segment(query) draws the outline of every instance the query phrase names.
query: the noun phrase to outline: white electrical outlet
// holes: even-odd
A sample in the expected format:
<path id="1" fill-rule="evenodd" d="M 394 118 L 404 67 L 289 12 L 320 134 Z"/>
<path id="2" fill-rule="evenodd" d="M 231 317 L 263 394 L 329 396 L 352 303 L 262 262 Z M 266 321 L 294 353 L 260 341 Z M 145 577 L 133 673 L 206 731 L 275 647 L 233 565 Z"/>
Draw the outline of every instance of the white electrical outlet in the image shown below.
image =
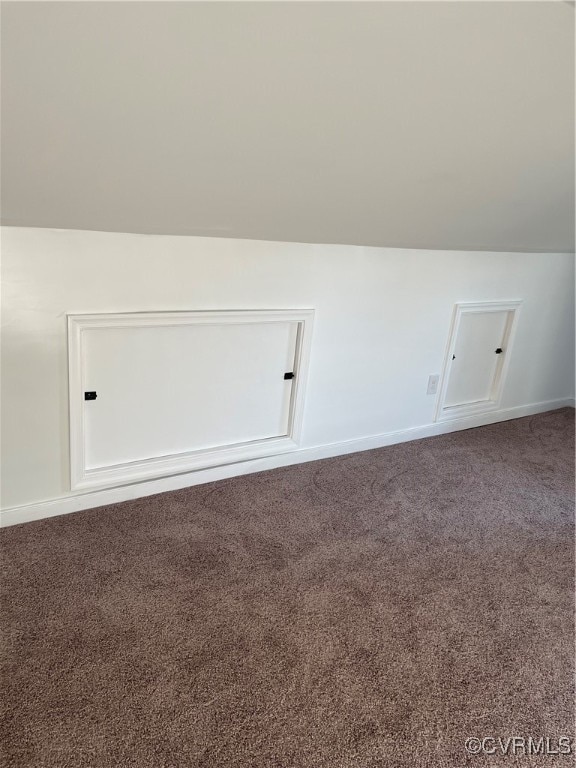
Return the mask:
<path id="1" fill-rule="evenodd" d="M 429 375 L 427 390 L 428 395 L 436 394 L 437 392 L 439 380 L 439 374 Z"/>

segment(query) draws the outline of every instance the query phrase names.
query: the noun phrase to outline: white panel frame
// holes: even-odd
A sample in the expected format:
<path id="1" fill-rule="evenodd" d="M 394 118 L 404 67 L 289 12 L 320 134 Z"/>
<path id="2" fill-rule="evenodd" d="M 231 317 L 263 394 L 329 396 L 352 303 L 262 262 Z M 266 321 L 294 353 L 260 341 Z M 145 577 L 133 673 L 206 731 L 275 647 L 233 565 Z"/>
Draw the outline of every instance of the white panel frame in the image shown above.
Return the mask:
<path id="1" fill-rule="evenodd" d="M 443 367 L 434 421 L 438 422 L 461 418 L 498 410 L 500 409 L 504 383 L 507 373 L 522 300 L 503 301 L 459 302 L 455 304 Z M 452 357 L 455 348 L 461 321 L 463 314 L 494 312 L 504 312 L 508 313 L 504 334 L 503 345 L 504 352 L 499 359 L 494 377 L 490 398 L 473 403 L 466 403 L 454 406 L 446 406 L 445 401 L 448 387 Z"/>
<path id="2" fill-rule="evenodd" d="M 298 449 L 302 427 L 305 390 L 307 382 L 314 309 L 276 309 L 272 310 L 231 310 L 183 311 L 87 314 L 68 314 L 69 417 L 70 425 L 70 485 L 72 490 L 120 486 L 125 484 L 245 461 L 291 451 Z M 85 444 L 83 364 L 82 334 L 85 330 L 99 328 L 156 327 L 182 325 L 196 325 L 251 324 L 256 323 L 298 323 L 287 435 L 203 450 L 197 450 L 90 469 L 85 466 Z"/>

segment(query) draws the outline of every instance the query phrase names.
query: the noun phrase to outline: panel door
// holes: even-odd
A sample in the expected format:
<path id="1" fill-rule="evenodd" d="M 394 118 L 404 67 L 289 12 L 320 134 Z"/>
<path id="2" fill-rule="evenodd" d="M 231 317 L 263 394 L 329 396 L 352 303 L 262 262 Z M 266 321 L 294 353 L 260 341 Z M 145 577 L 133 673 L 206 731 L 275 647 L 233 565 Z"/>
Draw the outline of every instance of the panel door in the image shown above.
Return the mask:
<path id="1" fill-rule="evenodd" d="M 502 358 L 503 352 L 497 354 L 496 350 L 503 348 L 509 312 L 505 311 L 488 311 L 484 312 L 466 312 L 461 315 L 456 341 L 453 351 L 453 358 L 449 363 L 450 369 L 444 407 L 451 407 L 491 400 L 495 380 Z"/>
<path id="2" fill-rule="evenodd" d="M 83 400 L 84 440 L 84 468 L 88 470 L 157 457 L 238 444 L 286 435 L 289 427 L 292 380 L 285 380 L 284 374 L 294 369 L 298 322 L 257 322 L 237 324 L 206 324 L 87 328 L 82 331 L 82 387 L 85 392 L 96 392 L 96 400 Z"/>

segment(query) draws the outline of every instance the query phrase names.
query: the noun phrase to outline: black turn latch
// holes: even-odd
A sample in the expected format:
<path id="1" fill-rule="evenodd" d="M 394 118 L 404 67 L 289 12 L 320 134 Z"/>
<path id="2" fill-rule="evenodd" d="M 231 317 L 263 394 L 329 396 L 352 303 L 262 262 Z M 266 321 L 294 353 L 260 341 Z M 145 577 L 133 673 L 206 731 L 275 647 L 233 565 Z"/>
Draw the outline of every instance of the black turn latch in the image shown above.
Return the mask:
<path id="1" fill-rule="evenodd" d="M 84 399 L 88 401 L 91 400 L 96 400 L 97 396 L 97 395 L 96 391 L 88 391 L 84 393 Z"/>
<path id="2" fill-rule="evenodd" d="M 284 375 L 284 380 L 290 380 L 294 378 L 294 373 L 292 372 L 286 372 Z"/>
<path id="3" fill-rule="evenodd" d="M 503 352 L 502 348 L 497 348 L 495 351 L 496 354 L 501 354 Z"/>

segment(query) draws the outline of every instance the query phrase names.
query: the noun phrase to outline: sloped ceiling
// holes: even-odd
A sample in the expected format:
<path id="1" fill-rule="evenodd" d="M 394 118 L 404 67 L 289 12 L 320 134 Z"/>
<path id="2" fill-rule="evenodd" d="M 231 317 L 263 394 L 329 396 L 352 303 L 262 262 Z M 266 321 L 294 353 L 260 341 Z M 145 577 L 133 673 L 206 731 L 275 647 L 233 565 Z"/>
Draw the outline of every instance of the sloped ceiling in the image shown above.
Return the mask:
<path id="1" fill-rule="evenodd" d="M 27 226 L 425 248 L 554 251 L 574 250 L 574 8 L 565 2 L 182 3 L 3 2 L 2 7 L 2 223 Z"/>

